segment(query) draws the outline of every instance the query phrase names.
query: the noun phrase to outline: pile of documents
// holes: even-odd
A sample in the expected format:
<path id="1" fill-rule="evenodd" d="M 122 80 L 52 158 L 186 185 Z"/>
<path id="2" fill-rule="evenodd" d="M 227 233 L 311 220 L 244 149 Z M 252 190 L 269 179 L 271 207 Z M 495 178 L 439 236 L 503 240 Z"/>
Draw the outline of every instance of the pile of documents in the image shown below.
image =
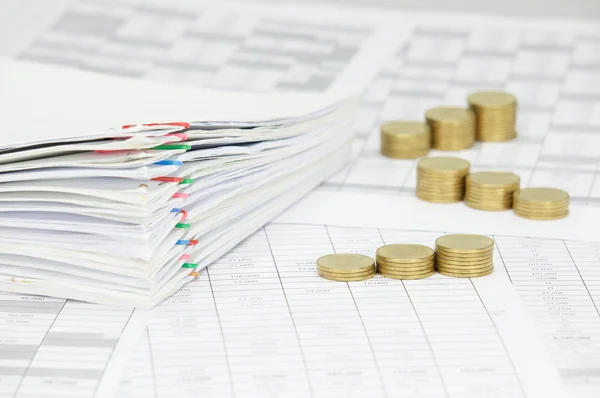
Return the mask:
<path id="1" fill-rule="evenodd" d="M 14 61 L 3 61 L 0 65 L 0 124 L 3 130 L 0 140 L 0 290 L 77 299 L 100 303 L 150 308 L 198 275 L 200 269 L 211 263 L 340 168 L 350 156 L 351 116 L 357 103 L 354 97 L 335 95 L 258 94 L 189 89 Z"/>

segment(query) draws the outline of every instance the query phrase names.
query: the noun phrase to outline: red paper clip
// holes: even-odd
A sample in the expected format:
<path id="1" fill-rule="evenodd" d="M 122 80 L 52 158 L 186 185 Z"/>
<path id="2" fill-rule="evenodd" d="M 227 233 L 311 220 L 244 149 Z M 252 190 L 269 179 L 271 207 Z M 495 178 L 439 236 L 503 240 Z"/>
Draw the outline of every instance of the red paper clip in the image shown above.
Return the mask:
<path id="1" fill-rule="evenodd" d="M 185 260 L 183 261 L 190 259 L 191 257 L 191 255 L 189 254 L 184 254 L 178 259 L 181 260 Z"/>
<path id="2" fill-rule="evenodd" d="M 176 192 L 178 193 L 173 194 L 172 198 L 178 198 L 187 199 L 189 195 L 186 193 Z"/>
<path id="3" fill-rule="evenodd" d="M 142 126 L 146 126 L 150 127 L 155 126 L 177 126 L 186 128 L 186 129 L 190 127 L 190 124 L 186 122 L 166 122 L 164 123 L 151 123 L 141 124 Z M 137 126 L 137 124 L 132 124 L 130 125 L 123 125 L 122 128 L 124 129 L 131 128 Z"/>
<path id="4" fill-rule="evenodd" d="M 150 179 L 154 181 L 169 182 L 176 182 L 178 183 L 183 181 L 183 178 L 175 177 L 156 177 Z"/>
<path id="5" fill-rule="evenodd" d="M 183 222 L 186 218 L 187 220 L 188 214 L 189 213 L 185 210 L 181 209 L 178 213 L 179 214 L 183 214 L 182 218 L 181 218 L 180 222 Z"/>
<path id="6" fill-rule="evenodd" d="M 181 132 L 183 133 L 171 133 L 166 135 L 169 137 L 175 137 L 180 139 L 177 141 L 171 141 L 174 142 L 180 142 L 187 141 L 187 140 L 189 137 L 187 133 Z"/>
<path id="7" fill-rule="evenodd" d="M 198 244 L 200 242 L 197 240 L 189 240 L 188 246 L 194 246 Z"/>

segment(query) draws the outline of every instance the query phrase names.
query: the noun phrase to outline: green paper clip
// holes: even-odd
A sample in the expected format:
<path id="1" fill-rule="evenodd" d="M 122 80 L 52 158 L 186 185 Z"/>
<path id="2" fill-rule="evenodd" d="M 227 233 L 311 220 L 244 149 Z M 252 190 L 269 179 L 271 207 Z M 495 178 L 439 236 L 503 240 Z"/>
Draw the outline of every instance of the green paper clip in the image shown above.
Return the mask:
<path id="1" fill-rule="evenodd" d="M 199 265 L 195 263 L 184 263 L 182 266 L 182 268 L 195 268 Z"/>
<path id="2" fill-rule="evenodd" d="M 190 226 L 190 224 L 186 223 L 177 223 L 175 227 L 178 228 L 189 228 Z"/>
<path id="3" fill-rule="evenodd" d="M 157 150 L 175 150 L 180 149 L 191 150 L 192 146 L 191 145 L 181 144 L 163 144 L 165 145 L 160 145 L 152 148 L 150 149 Z"/>
<path id="4" fill-rule="evenodd" d="M 189 179 L 184 179 L 180 182 L 179 183 L 180 185 L 185 184 L 192 184 L 194 181 L 194 179 L 188 178 Z"/>

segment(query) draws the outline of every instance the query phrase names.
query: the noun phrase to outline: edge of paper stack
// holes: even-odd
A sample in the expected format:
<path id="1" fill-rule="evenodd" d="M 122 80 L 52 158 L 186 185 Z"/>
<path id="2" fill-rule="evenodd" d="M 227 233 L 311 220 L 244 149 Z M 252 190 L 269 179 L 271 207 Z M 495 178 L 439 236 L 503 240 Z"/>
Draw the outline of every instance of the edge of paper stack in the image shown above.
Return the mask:
<path id="1" fill-rule="evenodd" d="M 0 290 L 84 300 L 91 302 L 151 308 L 198 274 L 199 270 L 217 259 L 343 166 L 350 157 L 351 117 L 357 98 L 338 95 L 255 94 L 193 89 L 78 72 L 17 61 L 1 61 L 0 66 L 0 105 L 6 110 L 0 116 L 3 133 L 0 137 Z"/>

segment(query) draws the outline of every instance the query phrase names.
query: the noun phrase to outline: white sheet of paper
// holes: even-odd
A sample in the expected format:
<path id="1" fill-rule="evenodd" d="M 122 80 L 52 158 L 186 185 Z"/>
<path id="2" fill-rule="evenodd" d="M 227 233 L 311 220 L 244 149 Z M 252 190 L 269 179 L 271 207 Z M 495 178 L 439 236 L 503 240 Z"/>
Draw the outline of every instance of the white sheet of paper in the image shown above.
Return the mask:
<path id="1" fill-rule="evenodd" d="M 324 280 L 316 274 L 315 258 L 333 252 L 356 252 L 372 254 L 382 244 L 403 238 L 431 245 L 435 234 L 406 230 L 354 228 L 273 223 L 249 238 L 204 271 L 201 276 L 156 308 L 156 317 L 148 328 L 148 342 L 140 346 L 116 397 L 188 397 L 201 390 L 204 397 L 308 397 L 482 397 L 559 397 L 558 376 L 533 326 L 501 267 L 489 277 L 470 280 L 437 275 L 424 280 L 400 281 L 377 277 L 368 281 L 347 283 Z"/>
<path id="2" fill-rule="evenodd" d="M 74 301 L 35 296 L 0 294 L 0 334 L 1 338 L 0 395 L 15 397 L 63 397 L 67 396 L 109 398 L 120 379 L 122 367 L 145 328 L 150 315 L 150 311 L 95 305 Z"/>
<path id="3" fill-rule="evenodd" d="M 499 258 L 495 260 L 496 269 L 506 272 L 532 317 L 536 320 L 538 328 L 559 370 L 568 397 L 594 398 L 600 395 L 600 242 L 596 226 L 600 221 L 600 213 L 597 208 L 574 208 L 564 221 L 551 221 L 515 220 L 510 211 L 491 213 L 466 208 L 465 204 L 439 205 L 386 195 L 371 195 L 352 193 L 330 193 L 318 192 L 312 194 L 276 221 L 292 223 L 325 223 L 332 225 L 367 228 L 403 228 L 415 231 L 436 231 L 486 234 L 495 238 Z M 410 242 L 410 236 L 400 238 L 397 242 Z"/>

